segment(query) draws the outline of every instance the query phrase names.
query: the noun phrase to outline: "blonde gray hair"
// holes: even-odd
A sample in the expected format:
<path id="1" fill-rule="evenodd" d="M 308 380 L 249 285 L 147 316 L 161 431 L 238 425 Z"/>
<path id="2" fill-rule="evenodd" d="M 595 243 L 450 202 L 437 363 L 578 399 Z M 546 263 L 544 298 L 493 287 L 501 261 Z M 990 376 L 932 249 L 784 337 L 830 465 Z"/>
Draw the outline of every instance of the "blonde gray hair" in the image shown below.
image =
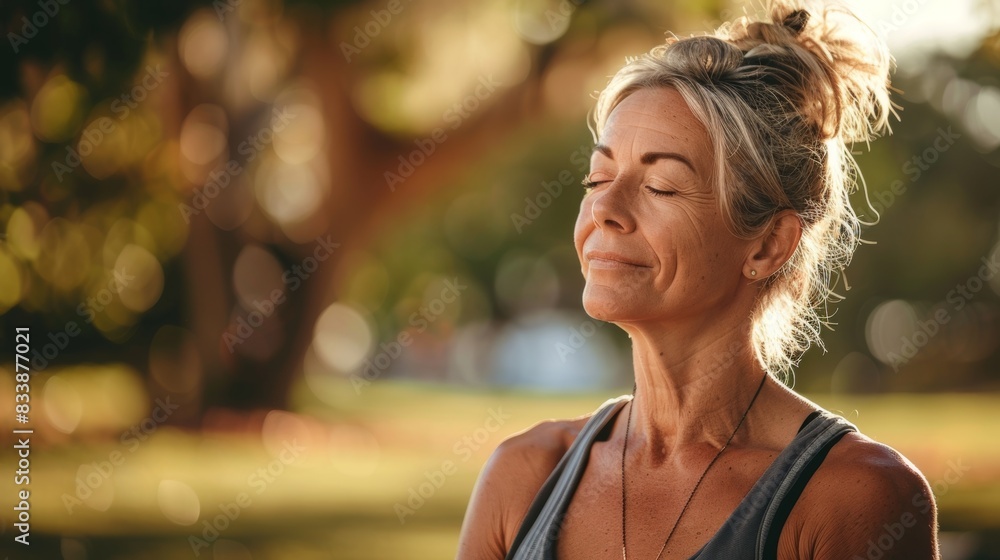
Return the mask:
<path id="1" fill-rule="evenodd" d="M 766 6 L 769 16 L 760 22 L 741 17 L 708 35 L 669 39 L 642 56 L 629 60 L 599 95 L 590 126 L 596 143 L 613 109 L 630 94 L 642 88 L 665 87 L 676 89 L 706 129 L 716 158 L 712 181 L 725 220 L 732 234 L 748 239 L 762 233 L 779 210 L 795 209 L 803 224 L 802 236 L 793 255 L 776 273 L 766 278 L 753 315 L 752 343 L 758 359 L 771 374 L 789 374 L 813 342 L 822 348 L 821 325 L 831 326 L 828 302 L 842 298 L 832 290 L 859 243 L 861 223 L 850 202 L 850 196 L 863 182 L 850 149 L 855 142 L 867 142 L 889 130 L 888 116 L 895 113 L 889 95 L 889 75 L 893 62 L 883 41 L 844 6 L 808 4 L 804 1 L 775 0 Z"/>

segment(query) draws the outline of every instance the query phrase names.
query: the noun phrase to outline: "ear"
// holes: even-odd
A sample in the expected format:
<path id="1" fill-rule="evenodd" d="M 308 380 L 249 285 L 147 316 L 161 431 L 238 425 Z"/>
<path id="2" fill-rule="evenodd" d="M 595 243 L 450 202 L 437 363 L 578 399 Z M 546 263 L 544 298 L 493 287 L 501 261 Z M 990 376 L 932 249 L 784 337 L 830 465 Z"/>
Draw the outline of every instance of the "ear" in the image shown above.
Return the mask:
<path id="1" fill-rule="evenodd" d="M 797 212 L 791 209 L 787 209 L 779 212 L 772 217 L 769 227 L 753 242 L 751 250 L 752 255 L 745 260 L 743 276 L 751 280 L 761 280 L 767 278 L 779 269 L 792 255 L 796 249 L 802 233 L 802 222 Z"/>

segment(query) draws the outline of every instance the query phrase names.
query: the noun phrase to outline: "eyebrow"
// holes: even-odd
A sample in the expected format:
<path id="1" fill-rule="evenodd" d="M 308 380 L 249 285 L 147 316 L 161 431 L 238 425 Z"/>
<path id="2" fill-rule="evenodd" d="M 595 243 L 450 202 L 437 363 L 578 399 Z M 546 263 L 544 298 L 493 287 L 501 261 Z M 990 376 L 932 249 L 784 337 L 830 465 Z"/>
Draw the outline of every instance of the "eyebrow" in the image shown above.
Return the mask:
<path id="1" fill-rule="evenodd" d="M 687 166 L 691 171 L 697 175 L 697 172 L 693 165 L 687 157 L 679 153 L 673 152 L 646 152 L 640 158 L 640 162 L 645 165 L 650 165 L 662 159 L 672 159 L 680 162 Z M 602 144 L 597 144 L 594 148 L 594 152 L 599 152 L 610 159 L 614 160 L 614 156 L 610 147 Z"/>

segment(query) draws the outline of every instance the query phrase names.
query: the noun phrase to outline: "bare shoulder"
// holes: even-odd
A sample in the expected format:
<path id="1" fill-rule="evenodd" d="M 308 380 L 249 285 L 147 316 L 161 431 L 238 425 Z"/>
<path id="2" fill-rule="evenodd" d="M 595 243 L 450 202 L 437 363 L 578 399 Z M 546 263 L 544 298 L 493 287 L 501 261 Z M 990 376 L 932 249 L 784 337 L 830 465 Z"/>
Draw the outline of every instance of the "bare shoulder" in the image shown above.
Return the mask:
<path id="1" fill-rule="evenodd" d="M 592 415 L 588 414 L 575 419 L 543 421 L 523 431 L 510 436 L 498 445 L 481 471 L 468 507 L 460 538 L 458 558 L 503 558 L 512 542 L 535 496 Z"/>
<path id="2" fill-rule="evenodd" d="M 495 450 L 489 461 L 488 466 L 496 466 L 505 470 L 509 468 L 519 469 L 538 470 L 546 478 L 571 445 L 592 414 L 575 419 L 542 421 L 527 429 L 507 437 Z"/>
<path id="3" fill-rule="evenodd" d="M 816 560 L 877 557 L 882 559 L 937 560 L 937 512 L 933 494 L 925 477 L 909 460 L 894 449 L 857 432 L 850 432 L 834 445 L 796 504 L 789 520 L 798 536 L 794 543 L 787 542 L 781 548 L 790 554 L 783 557 Z M 788 550 L 794 545 L 795 551 Z"/>
<path id="4" fill-rule="evenodd" d="M 569 420 L 550 420 L 541 422 L 522 432 L 512 435 L 502 442 L 494 452 L 481 473 L 480 478 L 484 484 L 496 484 L 503 499 L 502 509 L 505 513 L 504 527 L 508 542 L 512 541 L 515 534 L 534 497 L 578 435 L 591 415 Z"/>

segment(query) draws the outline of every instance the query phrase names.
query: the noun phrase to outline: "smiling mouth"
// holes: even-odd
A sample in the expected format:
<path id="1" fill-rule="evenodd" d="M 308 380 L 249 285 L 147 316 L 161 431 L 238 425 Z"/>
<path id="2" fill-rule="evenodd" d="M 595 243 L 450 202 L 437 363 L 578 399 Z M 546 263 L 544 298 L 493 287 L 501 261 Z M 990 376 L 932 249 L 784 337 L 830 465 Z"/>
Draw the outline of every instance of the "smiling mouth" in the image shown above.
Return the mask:
<path id="1" fill-rule="evenodd" d="M 608 268 L 612 269 L 621 268 L 652 268 L 648 266 L 625 260 L 617 255 L 604 253 L 595 253 L 590 254 L 587 260 L 589 266 L 599 268 Z"/>

